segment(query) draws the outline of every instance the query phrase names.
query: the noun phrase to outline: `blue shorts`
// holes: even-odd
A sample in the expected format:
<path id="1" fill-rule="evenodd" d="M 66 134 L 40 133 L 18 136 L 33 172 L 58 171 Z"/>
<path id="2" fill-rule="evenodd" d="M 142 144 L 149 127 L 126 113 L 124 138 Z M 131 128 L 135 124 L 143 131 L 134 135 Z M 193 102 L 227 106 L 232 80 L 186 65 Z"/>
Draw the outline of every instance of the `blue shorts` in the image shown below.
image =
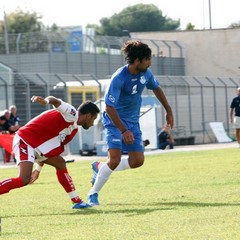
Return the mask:
<path id="1" fill-rule="evenodd" d="M 135 139 L 133 144 L 128 144 L 126 145 L 122 139 L 122 135 L 119 129 L 115 127 L 112 123 L 104 126 L 105 128 L 106 134 L 106 138 L 108 149 L 121 149 L 123 153 L 132 152 L 143 152 L 144 150 L 144 148 L 142 138 L 142 133 L 140 129 L 139 123 L 135 124 L 131 123 L 128 123 L 124 122 L 124 123 L 128 130 L 129 130 L 133 133 L 134 139 Z"/>

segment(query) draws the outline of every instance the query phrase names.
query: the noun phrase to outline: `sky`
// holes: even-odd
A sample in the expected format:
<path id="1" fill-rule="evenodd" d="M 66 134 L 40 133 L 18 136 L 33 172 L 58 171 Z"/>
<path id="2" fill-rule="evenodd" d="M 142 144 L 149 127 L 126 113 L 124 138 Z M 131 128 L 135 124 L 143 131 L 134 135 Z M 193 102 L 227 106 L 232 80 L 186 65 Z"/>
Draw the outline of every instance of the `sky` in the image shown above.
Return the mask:
<path id="1" fill-rule="evenodd" d="M 0 0 L 0 20 L 3 20 L 4 10 L 6 14 L 13 12 L 18 8 L 26 12 L 35 12 L 43 17 L 41 20 L 45 26 L 50 26 L 55 22 L 59 27 L 74 26 L 80 26 L 84 27 L 88 24 L 100 24 L 99 20 L 104 17 L 108 18 L 115 14 L 120 13 L 125 8 L 139 3 L 156 5 L 162 12 L 163 16 L 176 20 L 180 19 L 181 25 L 181 29 L 185 29 L 186 25 L 190 22 L 195 26 L 195 29 L 209 29 L 210 27 L 215 28 L 226 28 L 232 23 L 240 21 L 239 9 L 240 9 L 240 0 L 140 0 L 142 1 L 134 0 L 121 0 L 117 1 L 105 0 L 66 0 L 47 0 Z M 211 11 L 209 11 L 209 4 L 211 7 Z M 211 23 L 209 20 L 211 15 Z"/>

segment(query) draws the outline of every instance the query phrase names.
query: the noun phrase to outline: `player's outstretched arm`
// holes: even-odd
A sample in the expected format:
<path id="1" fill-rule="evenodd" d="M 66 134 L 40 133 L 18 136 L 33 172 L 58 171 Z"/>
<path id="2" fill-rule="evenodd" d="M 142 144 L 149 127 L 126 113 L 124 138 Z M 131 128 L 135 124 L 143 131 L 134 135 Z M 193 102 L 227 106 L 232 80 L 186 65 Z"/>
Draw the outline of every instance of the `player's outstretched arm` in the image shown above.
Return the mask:
<path id="1" fill-rule="evenodd" d="M 32 96 L 31 100 L 34 104 L 35 102 L 43 106 L 48 105 L 46 104 L 51 104 L 55 106 L 53 107 L 57 107 L 56 108 L 60 106 L 61 105 L 61 101 L 57 98 L 53 96 L 49 96 L 45 98 L 44 98 L 40 96 Z"/>
<path id="2" fill-rule="evenodd" d="M 157 98 L 161 103 L 165 109 L 166 111 L 166 118 L 167 124 L 168 124 L 173 128 L 174 123 L 174 119 L 171 107 L 169 104 L 167 99 L 163 91 L 159 86 L 157 89 L 153 90 L 154 93 Z"/>

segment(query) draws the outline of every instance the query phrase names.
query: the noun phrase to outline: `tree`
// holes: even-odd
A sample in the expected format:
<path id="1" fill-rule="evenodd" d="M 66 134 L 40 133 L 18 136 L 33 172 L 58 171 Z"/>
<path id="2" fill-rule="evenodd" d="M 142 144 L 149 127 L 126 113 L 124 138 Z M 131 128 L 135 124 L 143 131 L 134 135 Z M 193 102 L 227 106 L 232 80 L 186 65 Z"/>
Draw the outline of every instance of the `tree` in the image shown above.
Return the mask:
<path id="1" fill-rule="evenodd" d="M 162 15 L 162 11 L 158 9 L 158 7 L 152 4 L 136 4 L 136 5 L 125 8 L 120 13 L 116 14 L 109 18 L 105 18 L 105 17 L 100 20 L 101 26 L 101 30 L 97 31 L 104 35 L 116 36 L 120 36 L 124 35 L 123 30 L 127 30 L 130 32 L 140 32 L 153 31 L 176 30 L 180 25 L 180 20 L 172 20 L 172 19 Z"/>
<path id="2" fill-rule="evenodd" d="M 5 15 L 5 20 L 0 22 L 0 33 L 3 33 L 1 37 L 4 38 L 4 41 L 1 41 L 0 52 L 13 53 L 17 51 L 16 37 L 21 35 L 20 41 L 18 41 L 18 49 L 20 49 L 21 53 L 26 52 L 38 52 L 47 51 L 48 47 L 48 40 L 42 32 L 45 28 L 40 19 L 43 18 L 35 12 L 24 12 L 18 8 L 15 12 L 10 13 Z M 7 35 L 7 41 L 5 40 Z"/>
<path id="3" fill-rule="evenodd" d="M 58 25 L 54 23 L 55 24 L 53 24 L 50 26 L 44 26 L 44 29 L 46 29 L 46 31 L 51 32 L 57 32 L 59 29 Z"/>
<path id="4" fill-rule="evenodd" d="M 43 24 L 38 20 L 42 18 L 42 17 L 37 14 L 38 13 L 32 12 L 33 13 L 27 12 L 23 12 L 22 10 L 18 9 L 16 11 L 6 15 L 6 18 L 5 18 L 8 31 L 8 33 L 18 33 L 35 32 L 39 32 L 42 30 L 43 26 Z M 0 31 L 2 32 L 3 30 L 4 24 L 5 23 L 1 22 L 2 27 Z"/>
<path id="5" fill-rule="evenodd" d="M 233 28 L 240 28 L 240 21 L 233 23 L 228 27 Z"/>
<path id="6" fill-rule="evenodd" d="M 88 24 L 87 23 L 86 28 L 90 28 L 94 29 L 96 34 L 99 35 L 103 35 L 101 26 L 100 26 L 96 24 Z"/>
<path id="7" fill-rule="evenodd" d="M 63 42 L 62 38 L 59 38 L 58 35 L 53 35 L 60 29 L 55 23 L 50 26 L 44 26 L 41 21 L 42 17 L 35 12 L 24 12 L 18 8 L 15 12 L 10 13 L 6 15 L 4 21 L 0 21 L 0 53 L 15 53 L 19 48 L 22 53 L 27 52 L 43 52 L 49 50 L 49 40 L 51 35 L 51 42 L 52 46 L 58 45 L 63 49 L 65 46 L 65 41 Z M 17 36 L 21 36 L 18 42 L 16 45 L 16 40 Z M 46 32 L 50 33 L 48 36 Z M 6 39 L 6 34 L 7 36 L 7 42 Z M 16 47 L 18 43 L 18 48 Z"/>
<path id="8" fill-rule="evenodd" d="M 186 25 L 186 29 L 184 30 L 194 30 L 195 27 L 196 26 L 191 23 L 189 23 Z"/>

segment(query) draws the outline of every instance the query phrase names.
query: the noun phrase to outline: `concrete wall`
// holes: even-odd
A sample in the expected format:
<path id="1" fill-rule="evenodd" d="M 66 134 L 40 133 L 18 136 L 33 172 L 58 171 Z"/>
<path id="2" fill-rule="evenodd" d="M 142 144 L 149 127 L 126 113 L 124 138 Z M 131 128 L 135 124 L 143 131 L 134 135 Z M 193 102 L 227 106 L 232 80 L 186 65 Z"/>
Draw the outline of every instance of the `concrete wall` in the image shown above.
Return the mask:
<path id="1" fill-rule="evenodd" d="M 122 55 L 95 54 L 89 53 L 74 53 L 70 52 L 62 53 L 49 53 L 46 52 L 42 53 L 32 53 L 18 54 L 0 55 L 0 65 L 1 63 L 19 72 L 28 73 L 42 73 L 65 74 L 90 74 L 95 76 L 100 79 L 106 78 L 106 76 L 112 75 L 119 67 L 126 63 Z M 184 75 L 185 71 L 185 67 L 184 58 L 178 57 L 165 58 L 154 56 L 152 60 L 151 68 L 155 75 Z"/>
<path id="2" fill-rule="evenodd" d="M 144 39 L 151 39 L 168 40 L 177 41 L 183 47 L 183 51 L 185 59 L 185 75 L 190 76 L 226 76 L 230 77 L 239 76 L 240 72 L 240 63 L 239 59 L 240 49 L 240 28 L 236 29 L 217 29 L 211 30 L 189 31 L 154 32 L 131 33 L 131 38 Z M 168 55 L 168 49 L 161 49 L 164 54 Z"/>

